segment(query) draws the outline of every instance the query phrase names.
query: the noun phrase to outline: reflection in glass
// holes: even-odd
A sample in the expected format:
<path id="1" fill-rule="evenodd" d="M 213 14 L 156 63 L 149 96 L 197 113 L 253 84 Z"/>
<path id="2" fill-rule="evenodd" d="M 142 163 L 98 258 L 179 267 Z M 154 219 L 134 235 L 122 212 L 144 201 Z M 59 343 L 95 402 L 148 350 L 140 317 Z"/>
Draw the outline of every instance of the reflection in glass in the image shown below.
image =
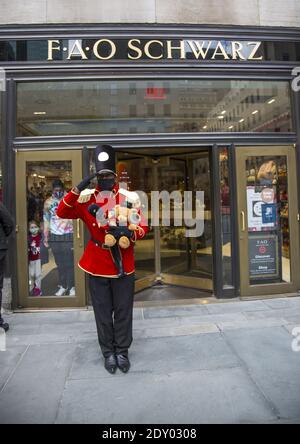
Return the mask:
<path id="1" fill-rule="evenodd" d="M 28 247 L 29 291 L 30 296 L 75 296 L 73 242 L 73 224 L 72 220 L 57 218 L 56 210 L 61 200 L 71 187 L 72 177 L 71 161 L 64 161 L 46 162 L 26 162 L 27 194 Z"/>
<path id="2" fill-rule="evenodd" d="M 228 286 L 232 286 L 232 273 L 231 250 L 231 199 L 229 183 L 229 173 L 228 152 L 228 148 L 224 148 L 221 152 L 219 156 L 220 184 L 220 191 L 221 213 L 221 225 L 222 229 L 221 233 L 222 237 L 222 250 L 223 272 L 223 288 L 226 288 Z"/>
<path id="3" fill-rule="evenodd" d="M 219 132 L 292 132 L 290 92 L 288 81 L 227 80 L 180 79 L 176 80 L 124 80 L 46 81 L 17 83 L 17 136 L 67 135 L 74 134 L 111 134 L 156 133 Z"/>
<path id="4" fill-rule="evenodd" d="M 247 158 L 246 163 L 247 184 L 246 185 L 247 199 L 248 233 L 249 265 L 250 283 L 255 284 L 255 283 L 290 282 L 290 246 L 289 223 L 288 181 L 287 160 L 287 156 L 252 156 Z"/>

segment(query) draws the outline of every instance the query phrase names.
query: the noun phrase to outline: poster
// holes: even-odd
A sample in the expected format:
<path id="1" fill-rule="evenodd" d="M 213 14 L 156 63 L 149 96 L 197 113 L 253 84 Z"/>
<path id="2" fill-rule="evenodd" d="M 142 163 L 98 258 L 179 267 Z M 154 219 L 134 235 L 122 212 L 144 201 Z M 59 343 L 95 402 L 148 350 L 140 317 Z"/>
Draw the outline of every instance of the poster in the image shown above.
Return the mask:
<path id="1" fill-rule="evenodd" d="M 275 234 L 253 234 L 249 236 L 248 244 L 249 252 L 249 269 L 250 279 L 262 279 L 279 278 L 279 268 L 278 245 L 278 236 Z"/>
<path id="2" fill-rule="evenodd" d="M 264 187 L 266 188 L 251 186 L 247 186 L 247 203 L 248 225 L 248 231 L 263 231 L 275 229 L 277 225 L 277 216 L 276 195 L 274 187 Z"/>

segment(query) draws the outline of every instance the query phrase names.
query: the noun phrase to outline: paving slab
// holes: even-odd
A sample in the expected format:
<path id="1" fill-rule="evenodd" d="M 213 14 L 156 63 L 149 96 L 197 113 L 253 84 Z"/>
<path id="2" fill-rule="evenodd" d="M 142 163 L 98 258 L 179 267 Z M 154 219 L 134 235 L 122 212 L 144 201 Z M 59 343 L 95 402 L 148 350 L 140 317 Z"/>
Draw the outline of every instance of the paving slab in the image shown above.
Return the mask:
<path id="1" fill-rule="evenodd" d="M 300 297 L 288 297 L 288 298 L 268 299 L 261 301 L 268 307 L 266 308 L 276 309 L 289 308 L 298 307 L 300 310 Z"/>
<path id="2" fill-rule="evenodd" d="M 27 348 L 24 344 L 23 346 L 17 346 L 7 347 L 6 351 L 0 351 L 0 393 L 4 385 L 12 374 L 17 365 L 25 352 Z"/>
<path id="3" fill-rule="evenodd" d="M 14 313 L 10 322 L 13 325 L 17 324 L 20 325 L 28 325 L 37 324 L 41 325 L 46 323 L 55 324 L 71 324 L 77 321 L 79 317 L 80 313 L 87 311 L 85 310 L 68 310 L 66 311 L 53 311 L 29 313 L 24 312 L 22 313 Z"/>
<path id="4" fill-rule="evenodd" d="M 261 390 L 271 401 L 278 411 L 281 418 L 285 419 L 294 418 L 300 418 L 300 352 L 294 352 L 292 349 L 292 341 L 293 337 L 283 328 L 277 327 L 251 330 L 243 330 L 243 334 L 238 331 L 225 331 L 224 335 L 249 371 L 254 381 Z"/>
<path id="5" fill-rule="evenodd" d="M 212 333 L 219 332 L 218 328 L 215 324 L 211 323 L 205 323 L 203 322 L 196 325 L 184 325 L 167 327 L 147 328 L 140 330 L 135 331 L 135 337 L 146 338 L 159 338 L 173 336 L 179 336 L 196 335 L 202 333 Z"/>
<path id="6" fill-rule="evenodd" d="M 138 424 L 143 423 L 147 424 L 210 423 L 242 423 L 275 420 L 276 416 L 265 399 L 243 370 L 239 368 L 224 368 L 215 370 L 194 371 L 152 375 L 131 373 L 117 377 L 113 374 L 110 379 L 105 378 L 95 379 L 69 380 L 66 386 L 56 422 L 61 423 L 73 423 Z"/>
<path id="7" fill-rule="evenodd" d="M 247 319 L 257 319 L 272 318 L 276 319 L 281 318 L 287 319 L 291 317 L 296 317 L 296 316 L 300 317 L 300 309 L 296 308 L 280 308 L 278 309 L 272 309 L 254 312 L 246 312 L 244 313 Z"/>
<path id="8" fill-rule="evenodd" d="M 42 345 L 29 347 L 8 383 L 5 385 L 0 397 L 0 423 L 53 423 L 57 413 L 59 404 L 71 364 L 74 348 L 73 344 L 52 344 L 46 346 Z"/>
<path id="9" fill-rule="evenodd" d="M 206 306 L 198 305 L 189 306 L 173 306 L 161 308 L 144 308 L 144 319 L 153 318 L 158 318 L 188 316 L 196 316 L 208 314 Z"/>
<path id="10" fill-rule="evenodd" d="M 238 360 L 219 333 L 215 334 L 202 334 L 197 336 L 179 337 L 174 337 L 155 339 L 135 339 L 130 350 L 130 358 L 132 365 L 130 373 L 164 373 L 169 374 L 175 371 L 190 371 L 194 370 L 224 367 L 232 367 L 240 365 Z M 70 379 L 111 377 L 103 367 L 103 362 L 98 344 L 94 341 L 79 345 L 76 349 L 70 373 Z"/>
<path id="11" fill-rule="evenodd" d="M 243 321 L 236 321 L 220 322 L 217 324 L 218 328 L 222 331 L 231 330 L 237 330 L 242 329 L 244 330 L 262 328 L 270 328 L 287 324 L 286 320 L 282 318 L 265 318 L 263 319 L 258 319 Z"/>
<path id="12" fill-rule="evenodd" d="M 231 302 L 211 304 L 206 305 L 206 308 L 209 314 L 219 314 L 239 312 L 255 311 L 267 309 L 263 302 L 258 300 L 254 301 L 241 301 L 237 300 L 236 302 Z"/>

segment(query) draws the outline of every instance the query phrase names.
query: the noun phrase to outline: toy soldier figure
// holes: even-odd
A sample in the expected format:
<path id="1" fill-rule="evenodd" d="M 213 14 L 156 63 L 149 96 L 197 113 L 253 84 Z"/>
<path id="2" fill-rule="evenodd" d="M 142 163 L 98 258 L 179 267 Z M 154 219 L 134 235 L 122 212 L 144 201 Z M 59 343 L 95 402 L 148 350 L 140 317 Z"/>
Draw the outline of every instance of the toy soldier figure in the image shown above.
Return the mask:
<path id="1" fill-rule="evenodd" d="M 130 365 L 128 357 L 128 350 L 132 342 L 132 319 L 134 292 L 134 244 L 136 240 L 144 237 L 148 229 L 142 214 L 135 230 L 131 230 L 126 226 L 110 225 L 107 216 L 110 209 L 124 204 L 124 197 L 116 181 L 115 162 L 115 154 L 113 148 L 109 145 L 97 145 L 95 152 L 96 173 L 84 179 L 65 196 L 57 208 L 57 215 L 62 218 L 69 219 L 81 219 L 85 222 L 91 237 L 79 262 L 79 267 L 89 274 L 89 286 L 95 317 L 100 347 L 104 357 L 106 370 L 112 374 L 116 372 L 117 367 L 124 373 L 128 372 Z M 116 238 L 117 243 L 113 246 L 108 246 L 105 242 L 107 236 Z M 86 189 L 94 177 L 97 177 L 97 185 L 95 189 Z M 121 248 L 120 238 L 127 240 L 127 248 Z"/>

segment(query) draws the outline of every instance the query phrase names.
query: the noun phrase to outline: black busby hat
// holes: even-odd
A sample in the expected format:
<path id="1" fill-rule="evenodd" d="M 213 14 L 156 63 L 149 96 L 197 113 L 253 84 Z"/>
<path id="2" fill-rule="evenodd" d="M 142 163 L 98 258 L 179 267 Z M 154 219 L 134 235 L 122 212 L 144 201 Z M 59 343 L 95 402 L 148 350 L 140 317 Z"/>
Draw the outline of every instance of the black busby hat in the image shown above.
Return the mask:
<path id="1" fill-rule="evenodd" d="M 115 171 L 116 167 L 115 166 L 115 152 L 112 146 L 104 144 L 105 145 L 100 145 L 96 146 L 95 151 L 95 165 L 97 174 L 114 173 L 112 174 L 116 175 Z"/>

